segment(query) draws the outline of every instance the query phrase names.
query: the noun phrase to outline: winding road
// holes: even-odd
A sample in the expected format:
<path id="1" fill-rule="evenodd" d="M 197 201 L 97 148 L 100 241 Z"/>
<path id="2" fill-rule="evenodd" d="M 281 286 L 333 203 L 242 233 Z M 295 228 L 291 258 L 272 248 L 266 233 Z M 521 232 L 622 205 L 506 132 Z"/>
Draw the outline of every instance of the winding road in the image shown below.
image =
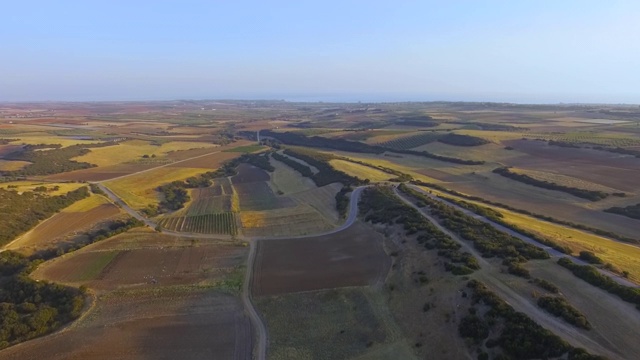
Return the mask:
<path id="1" fill-rule="evenodd" d="M 267 349 L 268 345 L 268 334 L 266 326 L 263 320 L 260 316 L 253 302 L 251 294 L 251 287 L 253 280 L 254 265 L 257 252 L 257 242 L 262 241 L 288 239 L 307 239 L 334 234 L 342 231 L 350 227 L 357 220 L 358 208 L 358 203 L 361 193 L 366 186 L 362 186 L 354 189 L 350 197 L 349 208 L 347 216 L 344 223 L 338 227 L 323 233 L 296 236 L 276 237 L 246 238 L 240 238 L 249 241 L 250 247 L 241 298 L 245 309 L 255 330 L 257 342 L 255 346 L 255 358 L 258 360 L 266 360 Z M 121 198 L 101 182 L 91 182 L 101 189 L 107 196 L 110 199 L 133 217 L 141 221 L 146 225 L 152 228 L 156 227 L 157 223 L 143 216 L 124 202 Z M 230 239 L 231 236 L 203 234 L 186 233 L 164 230 L 163 228 L 163 233 L 171 235 L 190 238 L 209 239 Z"/>

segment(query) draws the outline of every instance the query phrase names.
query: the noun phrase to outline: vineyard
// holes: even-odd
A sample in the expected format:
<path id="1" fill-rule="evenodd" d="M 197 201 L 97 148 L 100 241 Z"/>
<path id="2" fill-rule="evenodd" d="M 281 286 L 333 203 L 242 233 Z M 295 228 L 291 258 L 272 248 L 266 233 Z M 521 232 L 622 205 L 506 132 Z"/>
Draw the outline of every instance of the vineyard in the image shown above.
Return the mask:
<path id="1" fill-rule="evenodd" d="M 193 216 L 218 213 L 230 211 L 232 206 L 232 198 L 233 190 L 227 178 L 222 179 L 216 179 L 215 183 L 211 186 L 206 188 L 196 188 L 191 191 L 191 197 L 193 200 L 186 212 L 187 216 Z"/>
<path id="2" fill-rule="evenodd" d="M 236 235 L 238 232 L 238 227 L 235 213 L 229 212 L 222 213 L 210 214 L 192 216 L 179 216 L 164 218 L 158 223 L 164 228 L 174 231 L 209 234 L 225 234 Z"/>
<path id="3" fill-rule="evenodd" d="M 377 144 L 377 145 L 394 149 L 399 150 L 406 150 L 414 148 L 434 142 L 438 140 L 442 135 L 441 133 L 433 132 L 425 132 L 420 134 L 411 136 L 398 138 Z"/>

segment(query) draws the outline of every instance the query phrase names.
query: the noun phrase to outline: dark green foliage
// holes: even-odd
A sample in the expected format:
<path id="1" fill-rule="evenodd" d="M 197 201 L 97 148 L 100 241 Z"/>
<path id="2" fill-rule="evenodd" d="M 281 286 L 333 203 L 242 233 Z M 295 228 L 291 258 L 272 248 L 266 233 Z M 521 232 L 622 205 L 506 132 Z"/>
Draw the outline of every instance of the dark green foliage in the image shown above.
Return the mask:
<path id="1" fill-rule="evenodd" d="M 474 243 L 474 247 L 481 252 L 484 257 L 492 257 L 494 256 L 507 259 L 518 259 L 521 261 L 532 259 L 546 259 L 550 257 L 547 252 L 533 245 L 526 243 L 522 240 L 498 230 L 494 227 L 486 223 L 469 216 L 454 208 L 412 189 L 402 183 L 398 188 L 406 194 L 427 204 L 431 213 L 440 219 L 445 227 L 461 236 L 461 237 Z"/>
<path id="2" fill-rule="evenodd" d="M 518 263 L 514 261 L 507 261 L 506 266 L 507 264 L 507 269 L 509 273 L 514 275 L 528 279 L 530 278 L 530 272 L 519 263 Z"/>
<path id="3" fill-rule="evenodd" d="M 531 282 L 539 287 L 548 291 L 552 293 L 557 294 L 561 291 L 560 290 L 557 286 L 550 282 L 546 280 L 538 278 L 534 278 Z"/>
<path id="4" fill-rule="evenodd" d="M 459 334 L 463 337 L 467 338 L 471 338 L 478 342 L 487 338 L 489 334 L 489 328 L 487 324 L 480 317 L 476 315 L 470 314 L 461 319 L 458 328 Z"/>
<path id="5" fill-rule="evenodd" d="M 342 183 L 344 186 L 359 185 L 367 182 L 355 177 L 351 176 L 341 171 L 335 169 L 329 164 L 329 160 L 334 159 L 332 155 L 323 154 L 312 151 L 299 149 L 285 149 L 284 153 L 292 157 L 297 158 L 318 169 L 318 173 L 314 174 L 310 177 L 318 187 L 323 186 L 337 182 Z M 299 169 L 294 167 L 297 171 Z"/>
<path id="6" fill-rule="evenodd" d="M 602 274 L 594 267 L 590 265 L 580 265 L 573 263 L 569 258 L 562 258 L 558 260 L 558 264 L 568 269 L 576 276 L 591 284 L 618 296 L 623 300 L 636 305 L 640 310 L 640 289 L 619 284 L 608 276 Z"/>
<path id="7" fill-rule="evenodd" d="M 270 164 L 268 154 L 266 153 L 262 153 L 264 154 L 255 154 L 247 155 L 245 160 L 244 161 L 250 164 L 260 168 L 268 172 L 272 172 L 276 169 Z"/>
<path id="8" fill-rule="evenodd" d="M 600 236 L 609 237 L 621 241 L 630 243 L 639 244 L 640 240 L 626 237 L 620 235 L 612 232 L 590 227 L 582 224 L 578 224 L 558 219 L 545 215 L 538 214 L 525 210 L 512 207 L 512 206 L 493 201 L 490 201 L 476 196 L 472 196 L 449 189 L 437 184 L 428 183 L 421 181 L 415 180 L 411 182 L 416 185 L 423 186 L 445 192 L 458 197 L 464 198 L 468 200 L 475 201 L 503 208 L 518 213 L 534 217 L 538 219 L 590 232 Z M 572 252 L 567 248 L 568 252 L 562 251 L 568 254 Z M 520 230 L 515 230 L 524 234 L 526 234 Z M 503 226 L 509 226 L 503 223 L 502 223 Z M 453 199 L 448 199 L 449 201 L 453 201 Z"/>
<path id="9" fill-rule="evenodd" d="M 190 197 L 187 192 L 185 184 L 183 181 L 175 181 L 161 186 L 157 189 L 163 194 L 163 200 L 160 202 L 159 206 L 164 209 L 172 211 L 177 210 L 183 207 L 186 202 L 190 200 Z"/>
<path id="10" fill-rule="evenodd" d="M 470 254 L 459 250 L 461 246 L 449 236 L 441 231 L 414 208 L 402 202 L 389 187 L 370 187 L 364 190 L 359 203 L 360 212 L 365 215 L 365 221 L 370 221 L 374 223 L 393 224 L 402 224 L 407 235 L 418 234 L 416 240 L 428 249 L 438 249 L 438 255 L 449 259 L 451 261 L 445 263 L 445 269 L 457 275 L 466 275 L 480 268 L 477 260 Z"/>
<path id="11" fill-rule="evenodd" d="M 570 351 L 569 350 L 568 360 L 608 360 L 605 357 L 596 355 L 589 354 L 585 349 L 579 348 L 575 348 Z"/>
<path id="12" fill-rule="evenodd" d="M 106 196 L 106 195 L 100 188 L 97 184 L 90 184 L 89 186 L 92 193 L 100 195 Z"/>
<path id="13" fill-rule="evenodd" d="M 28 274 L 42 261 L 27 258 L 11 251 L 0 252 L 0 285 L 0 349 L 53 331 L 65 323 L 78 317 L 84 305 L 84 297 L 80 291 L 44 281 L 38 282 L 29 278 Z"/>
<path id="14" fill-rule="evenodd" d="M 17 192 L 0 189 L 0 245 L 3 245 L 10 241 L 20 234 L 28 230 L 37 224 L 40 220 L 44 220 L 60 210 L 90 195 L 87 187 L 82 187 L 64 195 L 54 196 L 47 196 L 32 192 L 25 192 L 19 195 Z"/>
<path id="15" fill-rule="evenodd" d="M 301 134 L 288 132 L 282 133 L 272 132 L 267 130 L 262 132 L 266 135 L 277 139 L 285 144 L 299 146 L 323 148 L 352 152 L 363 153 L 381 154 L 386 151 L 391 151 L 399 153 L 425 157 L 431 158 L 442 161 L 468 165 L 477 165 L 484 164 L 484 161 L 478 161 L 466 160 L 444 156 L 434 154 L 424 151 L 402 150 L 389 149 L 379 146 L 374 146 L 359 142 L 350 141 L 342 139 L 333 139 L 316 136 L 308 137 Z"/>
<path id="16" fill-rule="evenodd" d="M 606 212 L 612 213 L 625 216 L 633 219 L 637 219 L 640 220 L 640 202 L 639 204 L 627 206 L 625 207 L 614 207 L 603 210 Z"/>
<path id="17" fill-rule="evenodd" d="M 95 167 L 95 165 L 84 162 L 78 162 L 69 159 L 86 154 L 90 151 L 89 148 L 112 146 L 118 144 L 111 142 L 95 144 L 79 144 L 63 148 L 59 145 L 26 145 L 22 151 L 9 154 L 6 158 L 12 160 L 28 161 L 32 163 L 19 170 L 0 172 L 5 176 L 24 176 L 47 175 Z M 44 148 L 53 148 L 53 149 L 41 151 L 35 151 Z"/>
<path id="18" fill-rule="evenodd" d="M 582 198 L 594 201 L 605 199 L 609 194 L 601 191 L 597 191 L 582 189 L 560 185 L 555 183 L 536 179 L 524 174 L 520 174 L 512 172 L 507 167 L 493 169 L 493 173 L 527 184 L 551 190 L 560 191 Z"/>
<path id="19" fill-rule="evenodd" d="M 469 288 L 473 289 L 472 303 L 483 303 L 491 309 L 484 315 L 484 319 L 489 326 L 489 330 L 501 332 L 498 338 L 487 340 L 486 347 L 500 346 L 507 356 L 517 359 L 544 359 L 560 357 L 568 353 L 571 359 L 571 354 L 589 356 L 584 359 L 601 359 L 588 354 L 584 350 L 574 348 L 558 336 L 543 328 L 525 314 L 516 311 L 502 299 L 492 292 L 484 284 L 472 279 L 468 284 Z M 472 324 L 478 324 L 480 320 L 473 320 Z M 579 360 L 582 357 L 574 357 Z"/>
<path id="20" fill-rule="evenodd" d="M 558 317 L 560 317 L 567 322 L 573 325 L 587 330 L 591 329 L 591 325 L 583 314 L 568 303 L 565 298 L 550 296 L 543 296 L 538 299 L 537 304 L 546 311 Z"/>
<path id="21" fill-rule="evenodd" d="M 439 138 L 438 141 L 447 144 L 457 146 L 478 146 L 490 143 L 489 141 L 481 138 L 467 135 L 463 135 L 452 133 L 448 133 L 448 134 Z"/>
<path id="22" fill-rule="evenodd" d="M 401 150 L 405 150 L 417 147 L 428 144 L 437 140 L 442 134 L 437 133 L 433 131 L 428 132 L 422 132 L 416 135 L 408 136 L 395 139 L 379 144 L 380 146 L 391 149 Z"/>
<path id="23" fill-rule="evenodd" d="M 593 253 L 594 252 L 586 251 L 581 251 L 579 254 L 579 258 L 582 260 L 592 264 L 604 264 L 604 261 Z"/>
<path id="24" fill-rule="evenodd" d="M 335 197 L 336 203 L 336 208 L 339 214 L 342 218 L 346 217 L 349 204 L 349 198 L 347 194 L 353 191 L 350 187 L 345 186 L 337 193 Z"/>
<path id="25" fill-rule="evenodd" d="M 282 162 L 289 166 L 298 172 L 304 177 L 313 178 L 313 173 L 309 167 L 276 152 L 275 151 L 272 155 L 274 159 Z"/>

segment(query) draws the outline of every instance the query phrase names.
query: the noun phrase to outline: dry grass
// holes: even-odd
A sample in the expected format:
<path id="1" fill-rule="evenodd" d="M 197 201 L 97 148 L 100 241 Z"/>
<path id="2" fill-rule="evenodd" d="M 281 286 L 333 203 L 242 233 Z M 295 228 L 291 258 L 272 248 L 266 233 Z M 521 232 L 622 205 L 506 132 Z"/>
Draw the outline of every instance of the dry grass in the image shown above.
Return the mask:
<path id="1" fill-rule="evenodd" d="M 156 190 L 158 186 L 169 183 L 176 180 L 183 180 L 189 177 L 198 175 L 208 171 L 208 169 L 196 168 L 168 167 L 163 167 L 143 173 L 126 177 L 124 178 L 106 182 L 105 185 L 119 196 L 130 206 L 136 209 L 144 208 L 149 205 L 156 204 L 160 201 L 160 193 Z"/>
<path id="2" fill-rule="evenodd" d="M 101 205 L 110 204 L 110 203 L 104 196 L 98 195 L 93 194 L 87 198 L 81 200 L 77 202 L 62 210 L 62 212 L 72 213 L 75 212 L 79 213 L 89 211 Z"/>
<path id="3" fill-rule="evenodd" d="M 44 186 L 48 189 L 52 189 L 58 185 L 59 189 L 54 191 L 49 191 L 41 193 L 48 196 L 52 196 L 63 195 L 69 192 L 77 189 L 86 185 L 78 183 L 56 183 L 46 182 L 24 181 L 16 181 L 12 182 L 0 183 L 0 188 L 10 190 L 14 190 L 20 193 L 28 191 L 32 191 L 37 187 Z"/>
<path id="4" fill-rule="evenodd" d="M 119 145 L 90 149 L 91 152 L 85 155 L 71 159 L 77 161 L 86 162 L 100 166 L 108 166 L 141 159 L 143 155 L 155 156 L 160 159 L 164 158 L 169 152 L 194 149 L 199 148 L 209 148 L 216 147 L 216 145 L 202 142 L 168 142 L 159 146 L 153 145 L 149 142 L 140 140 L 121 142 Z"/>
<path id="5" fill-rule="evenodd" d="M 16 145 L 26 144 L 30 145 L 45 144 L 59 144 L 65 147 L 78 144 L 91 144 L 100 143 L 100 140 L 79 140 L 63 137 L 56 136 L 45 133 L 39 133 L 35 134 L 19 134 L 15 136 L 19 138 L 19 140 L 9 143 Z"/>
<path id="6" fill-rule="evenodd" d="M 24 161 L 23 161 L 22 161 L 0 160 L 0 171 L 14 171 L 19 170 L 30 164 L 30 162 Z"/>
<path id="7" fill-rule="evenodd" d="M 330 161 L 331 166 L 338 170 L 346 173 L 352 176 L 355 176 L 361 179 L 368 179 L 373 182 L 378 182 L 387 181 L 395 176 L 373 168 L 358 164 L 343 160 L 334 159 Z"/>

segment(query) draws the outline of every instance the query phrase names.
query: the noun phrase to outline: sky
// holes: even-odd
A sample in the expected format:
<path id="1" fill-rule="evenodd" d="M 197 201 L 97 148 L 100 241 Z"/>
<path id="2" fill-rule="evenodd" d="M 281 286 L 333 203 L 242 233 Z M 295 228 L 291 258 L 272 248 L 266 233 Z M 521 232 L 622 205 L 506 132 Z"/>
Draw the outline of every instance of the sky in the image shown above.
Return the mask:
<path id="1" fill-rule="evenodd" d="M 296 101 L 485 101 L 529 103 L 640 103 L 640 1 L 536 0 L 346 1 L 263 1 L 169 1 L 157 0 L 11 1 L 0 1 L 0 101 L 84 101 L 202 99 L 282 99 Z"/>

